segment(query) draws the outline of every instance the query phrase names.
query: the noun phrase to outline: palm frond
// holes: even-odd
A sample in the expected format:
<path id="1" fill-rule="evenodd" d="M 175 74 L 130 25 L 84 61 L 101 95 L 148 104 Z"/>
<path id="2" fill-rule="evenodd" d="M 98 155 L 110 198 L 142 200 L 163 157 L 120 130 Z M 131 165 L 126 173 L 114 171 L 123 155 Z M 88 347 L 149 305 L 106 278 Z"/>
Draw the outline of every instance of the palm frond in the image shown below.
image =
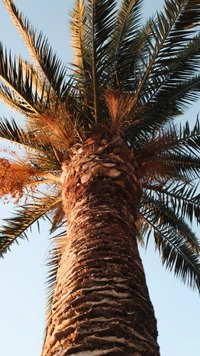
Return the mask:
<path id="1" fill-rule="evenodd" d="M 197 75 L 176 85 L 171 84 L 167 86 L 163 85 L 159 90 L 155 97 L 153 102 L 145 103 L 141 106 L 137 105 L 130 111 L 129 119 L 127 124 L 124 130 L 124 134 L 128 141 L 133 143 L 143 136 L 144 138 L 150 134 L 151 135 L 158 129 L 162 127 L 176 117 L 183 114 L 184 110 L 186 109 L 193 103 L 198 100 L 200 89 L 200 76 L 198 73 Z M 146 95 L 148 96 L 149 91 L 147 89 Z"/>
<path id="2" fill-rule="evenodd" d="M 174 184 L 184 184 L 188 187 L 195 185 L 195 179 L 198 179 L 200 174 L 200 161 L 199 157 L 200 147 L 200 127 L 198 117 L 196 122 L 192 128 L 190 127 L 188 122 L 178 128 L 177 125 L 172 124 L 161 130 L 156 130 L 153 135 L 147 136 L 143 141 L 139 141 L 136 143 L 135 150 L 138 164 L 141 168 L 141 172 L 143 179 L 143 184 L 147 185 L 154 186 L 159 189 L 163 189 L 163 184 L 167 181 Z"/>
<path id="3" fill-rule="evenodd" d="M 50 233 L 52 234 L 58 229 L 62 228 L 63 226 L 66 222 L 66 215 L 63 209 L 63 205 L 61 200 L 51 211 L 50 217 L 51 225 Z"/>
<path id="4" fill-rule="evenodd" d="M 171 44 L 174 44 L 182 39 L 177 35 L 180 34 L 180 31 L 185 31 L 185 33 L 183 33 L 181 37 L 184 42 L 184 37 L 189 37 L 187 36 L 193 35 L 194 29 L 199 25 L 200 17 L 200 4 L 198 0 L 176 0 L 175 2 L 177 7 L 180 7 L 181 10 L 171 33 L 170 34 L 171 40 Z M 166 12 L 170 17 L 174 10 L 173 5 L 173 1 L 166 0 L 165 3 L 166 8 Z"/>
<path id="5" fill-rule="evenodd" d="M 47 213 L 47 216 L 50 221 L 51 225 L 50 231 L 52 243 L 49 252 L 49 256 L 48 256 L 46 265 L 48 269 L 47 280 L 46 279 L 47 289 L 47 321 L 51 308 L 52 302 L 58 267 L 61 256 L 64 249 L 67 241 L 66 237 L 67 235 L 66 228 L 65 223 L 66 225 L 66 218 L 65 213 L 63 210 L 62 200 L 58 199 L 55 205 L 54 205 L 49 213 Z"/>
<path id="6" fill-rule="evenodd" d="M 155 200 L 163 202 L 166 206 L 170 206 L 174 212 L 174 213 L 179 215 L 181 219 L 188 219 L 192 223 L 200 224 L 200 196 L 198 193 L 198 189 L 199 183 L 195 181 L 190 182 L 189 184 L 185 182 L 181 183 L 180 181 L 176 182 L 170 182 L 168 181 L 165 185 L 161 186 L 160 184 L 144 184 L 144 188 L 148 191 L 148 195 L 153 196 Z"/>
<path id="7" fill-rule="evenodd" d="M 170 125 L 169 129 L 167 129 L 166 136 L 166 138 L 167 146 L 164 147 L 165 152 L 169 152 L 170 154 L 183 155 L 183 154 L 187 155 L 191 154 L 193 157 L 198 159 L 199 155 L 200 147 L 200 126 L 199 120 L 198 116 L 197 119 L 192 129 L 188 121 L 183 125 L 180 124 L 179 128 L 175 125 Z M 171 137 L 171 141 L 170 143 L 167 137 Z"/>
<path id="8" fill-rule="evenodd" d="M 194 31 L 190 27 L 194 20 L 200 21 L 200 5 L 198 1 L 178 0 L 174 1 L 170 0 L 165 0 L 165 12 L 158 13 L 156 20 L 152 20 L 151 31 L 147 37 L 146 42 L 146 51 L 148 54 L 145 59 L 141 57 L 141 68 L 146 60 L 146 69 L 138 87 L 137 96 L 141 96 L 141 102 L 143 102 L 146 91 L 149 91 L 149 87 L 153 87 L 152 82 L 155 78 L 159 78 L 159 82 L 163 76 L 163 71 L 168 70 L 166 64 L 173 63 L 173 60 L 179 53 L 183 49 L 183 45 L 191 39 L 191 35 Z M 170 52 L 170 58 L 169 55 L 169 50 Z"/>
<path id="9" fill-rule="evenodd" d="M 71 13 L 72 20 L 71 21 L 72 38 L 75 55 L 74 68 L 75 75 L 78 87 L 81 92 L 84 92 L 84 96 L 87 97 L 87 105 L 91 105 L 92 100 L 94 101 L 96 95 L 93 91 L 95 82 L 97 79 L 99 89 L 103 84 L 103 78 L 105 74 L 105 62 L 107 54 L 107 50 L 110 33 L 113 30 L 116 1 L 114 0 L 92 1 L 87 2 L 83 0 L 77 0 L 75 4 L 74 9 Z M 96 72 L 92 64 L 94 59 L 96 63 Z M 92 91 L 93 93 L 93 100 L 91 96 Z"/>
<path id="10" fill-rule="evenodd" d="M 97 124 L 99 120 L 98 118 L 99 114 L 99 89 L 98 85 L 97 64 L 97 43 L 95 39 L 96 31 L 95 17 L 97 14 L 96 10 L 97 10 L 98 3 L 94 0 L 88 0 L 87 3 L 86 7 L 87 19 L 87 40 L 89 44 L 90 42 L 91 60 L 91 68 L 92 90 L 93 98 L 92 103 L 93 115 L 94 123 Z"/>
<path id="11" fill-rule="evenodd" d="M 100 96 L 102 89 L 102 76 L 105 72 L 105 59 L 110 32 L 114 25 L 114 17 L 116 2 L 115 0 L 108 0 L 98 1 L 90 0 L 86 1 L 82 0 L 77 0 L 73 12 L 71 13 L 72 19 L 71 24 L 72 36 L 75 52 L 75 64 L 74 71 L 77 82 L 77 87 L 81 96 L 85 99 L 85 106 L 88 107 L 91 114 L 90 121 L 96 124 L 99 120 L 99 106 Z"/>
<path id="12" fill-rule="evenodd" d="M 20 238 L 24 239 L 28 239 L 27 231 L 32 225 L 40 219 L 45 217 L 45 216 L 58 202 L 59 197 L 49 196 L 44 196 L 44 197 L 36 200 L 32 203 L 29 203 L 18 207 L 15 212 L 13 217 L 3 220 L 4 222 L 1 227 L 0 232 L 0 256 L 3 256 L 10 248 L 13 243 L 18 241 Z"/>
<path id="13" fill-rule="evenodd" d="M 178 86 L 185 83 L 186 80 L 191 81 L 193 76 L 195 80 L 196 73 L 198 73 L 200 54 L 200 37 L 199 34 L 190 41 L 185 44 L 176 56 L 170 56 L 162 60 L 162 65 L 160 70 L 157 68 L 146 85 L 144 93 L 140 97 L 138 109 L 138 116 L 137 113 L 137 107 L 135 111 L 136 115 L 132 117 L 133 125 L 135 125 L 134 121 L 138 121 L 139 115 L 143 116 L 143 126 L 146 119 L 150 127 L 153 124 L 155 128 L 155 123 L 151 122 L 151 119 L 159 109 L 160 114 L 157 119 L 157 124 L 161 124 L 168 120 L 177 116 L 183 111 L 184 105 L 175 106 L 171 98 L 176 90 L 175 99 L 178 104 L 179 98 L 182 94 L 182 90 L 183 86 Z M 169 98 L 170 105 L 163 106 L 163 98 L 167 99 Z M 189 84 L 188 88 L 190 93 L 192 88 Z M 193 92 L 193 100 L 196 100 L 196 96 Z M 186 104 L 188 107 L 188 99 Z M 143 108 L 141 111 L 141 103 Z M 181 89 L 179 93 L 177 92 Z"/>
<path id="14" fill-rule="evenodd" d="M 46 282 L 47 288 L 46 286 L 47 302 L 46 306 L 47 324 L 51 315 L 52 305 L 52 304 L 55 291 L 55 287 L 57 278 L 57 273 L 59 265 L 60 260 L 62 255 L 62 252 L 65 247 L 67 242 L 66 235 L 66 230 L 64 229 L 58 232 L 57 235 L 52 237 L 52 244 L 50 248 L 49 253 L 46 264 L 48 271 Z M 43 345 L 44 345 L 47 334 L 45 333 Z"/>
<path id="15" fill-rule="evenodd" d="M 31 69 L 28 65 L 25 69 L 23 63 L 20 58 L 21 57 L 12 59 L 11 53 L 7 55 L 7 51 L 3 49 L 2 43 L 0 46 L 0 79 L 2 83 L 0 93 L 5 96 L 9 99 L 17 104 L 24 112 L 28 114 L 37 115 L 44 111 L 48 105 L 48 97 L 45 98 L 42 92 L 41 97 L 37 91 L 37 82 L 39 82 L 39 78 L 35 71 L 33 75 L 32 67 Z"/>
<path id="16" fill-rule="evenodd" d="M 198 254 L 200 251 L 200 241 L 194 234 L 189 226 L 181 216 L 179 212 L 173 210 L 169 196 L 162 196 L 167 199 L 159 201 L 158 197 L 155 193 L 155 191 L 144 190 L 143 194 L 143 198 L 140 205 L 141 206 L 140 211 L 141 214 L 146 217 L 149 217 L 149 221 L 150 221 L 156 226 L 161 226 L 166 229 L 166 234 L 168 231 L 170 235 L 172 233 L 178 236 L 182 236 L 182 238 L 188 245 L 192 249 Z M 190 194 L 194 194 L 196 187 L 192 187 Z"/>
<path id="17" fill-rule="evenodd" d="M 162 13 L 162 17 L 163 25 L 157 23 L 152 19 L 149 23 L 148 31 L 144 32 L 147 41 L 143 40 L 144 50 L 138 52 L 138 58 L 135 63 L 136 67 L 136 80 L 138 87 L 137 92 L 138 102 L 134 109 L 132 117 L 130 120 L 131 124 L 127 126 L 127 132 L 129 139 L 133 132 L 149 132 L 155 127 L 163 124 L 178 115 L 182 114 L 184 109 L 190 104 L 197 99 L 199 92 L 199 78 L 197 71 L 200 53 L 200 39 L 198 35 L 190 39 L 191 30 L 185 31 L 183 35 L 184 41 L 180 40 L 180 47 L 174 45 L 170 50 L 170 57 L 167 49 L 165 54 L 164 47 L 169 45 L 169 37 L 172 31 L 174 37 L 173 29 L 178 17 L 178 14 L 182 14 L 186 5 L 187 1 L 177 2 L 177 4 L 173 3 L 170 11 L 174 12 L 172 17 L 170 12 Z M 194 7 L 199 17 L 199 6 L 196 2 L 192 3 L 189 4 Z M 171 6 L 169 0 L 166 7 Z M 172 10 L 174 5 L 177 11 Z M 144 90 L 141 89 L 144 84 Z M 176 40 L 179 41 L 178 35 Z M 159 34 L 159 26 L 161 27 Z M 170 16 L 169 21 L 167 16 Z M 132 124 L 135 129 L 132 129 Z"/>
<path id="18" fill-rule="evenodd" d="M 8 141 L 9 146 L 16 145 L 20 148 L 21 155 L 36 171 L 47 172 L 45 173 L 52 172 L 57 174 L 55 175 L 60 175 L 60 163 L 56 157 L 54 151 L 52 147 L 49 143 L 45 143 L 43 139 L 42 140 L 43 134 L 39 131 L 27 131 L 20 126 L 13 118 L 9 120 L 5 118 L 0 118 L 0 139 Z M 8 149 L 6 152 L 10 155 Z"/>
<path id="19" fill-rule="evenodd" d="M 142 142 L 138 141 L 135 146 L 135 149 L 137 160 L 142 162 L 146 161 L 150 158 L 157 157 L 161 157 L 168 159 L 169 154 L 171 158 L 174 154 L 174 160 L 176 155 L 183 155 L 187 156 L 190 155 L 197 159 L 198 159 L 199 155 L 198 155 L 200 148 L 200 125 L 198 117 L 192 129 L 188 121 L 183 125 L 178 126 L 172 123 L 161 129 L 154 130 L 154 131 L 151 135 L 147 135 Z"/>
<path id="20" fill-rule="evenodd" d="M 67 242 L 66 235 L 66 229 L 58 229 L 58 233 L 54 236 L 51 238 L 52 242 L 46 264 L 48 271 L 46 282 L 47 288 L 46 287 L 47 297 L 47 303 L 46 307 L 47 315 L 47 322 L 50 315 L 50 314 L 52 303 L 54 293 L 54 289 L 56 281 L 57 273 L 61 256 Z"/>
<path id="21" fill-rule="evenodd" d="M 21 64 L 24 71 L 25 73 L 28 69 L 30 71 L 32 75 L 32 79 L 33 85 L 37 90 L 37 91 L 41 97 L 46 96 L 44 95 L 49 95 L 51 89 L 50 89 L 48 81 L 45 82 L 44 76 L 38 71 L 38 67 L 30 63 L 26 60 L 23 60 L 21 57 L 17 56 L 16 57 L 17 60 L 21 59 L 20 60 Z"/>
<path id="22" fill-rule="evenodd" d="M 11 90 L 10 89 L 10 88 L 2 84 L 0 84 L 0 97 L 1 101 L 5 103 L 6 105 L 7 106 L 14 110 L 15 110 L 21 114 L 22 115 L 26 117 L 27 115 L 32 116 L 36 114 L 35 111 L 36 110 L 33 110 L 23 102 L 21 102 L 18 95 Z"/>
<path id="23" fill-rule="evenodd" d="M 173 171 L 175 171 L 177 176 L 182 177 L 183 180 L 187 180 L 191 181 L 199 178 L 200 172 L 200 162 L 199 158 L 195 158 L 191 155 L 170 155 L 162 159 L 167 163 L 168 167 L 173 167 Z"/>
<path id="24" fill-rule="evenodd" d="M 156 105 L 154 102 L 154 105 L 150 103 L 149 108 L 149 114 L 153 115 L 157 111 L 155 110 L 160 110 L 160 115 L 164 115 L 167 117 L 174 117 L 178 115 L 183 114 L 184 110 L 189 107 L 192 103 L 196 102 L 199 96 L 200 86 L 200 76 L 198 73 L 197 75 L 176 85 L 172 85 L 170 82 L 168 85 L 163 85 L 159 92 L 157 93 L 156 100 Z M 165 104 L 162 109 L 161 100 L 163 103 L 163 98 L 165 98 Z M 166 108 L 168 107 L 170 106 L 170 109 Z"/>
<path id="25" fill-rule="evenodd" d="M 33 132 L 29 132 L 25 130 L 12 118 L 8 120 L 7 118 L 0 118 L 0 138 L 9 141 L 10 144 L 16 144 L 25 149 L 26 150 L 35 150 L 43 152 L 46 151 L 50 151 L 50 147 L 44 145 L 42 141 L 37 137 L 36 139 L 36 134 Z"/>
<path id="26" fill-rule="evenodd" d="M 141 46 L 143 42 L 142 39 L 143 30 L 139 31 L 141 19 L 141 6 L 144 0 L 123 0 L 121 4 L 120 8 L 118 12 L 113 31 L 112 32 L 108 49 L 108 68 L 110 68 L 109 75 L 114 79 L 114 83 L 109 83 L 118 87 L 120 86 L 125 87 L 125 89 L 131 88 L 133 90 L 135 83 L 135 66 L 134 61 Z M 146 31 L 149 24 L 147 22 Z M 132 88 L 130 85 L 132 80 Z"/>
<path id="27" fill-rule="evenodd" d="M 73 63 L 76 80 L 80 95 L 84 96 L 87 100 L 87 104 L 89 105 L 90 99 L 88 98 L 89 94 L 88 85 L 90 88 L 91 68 L 91 52 L 89 46 L 87 42 L 87 28 L 86 21 L 85 4 L 84 0 L 76 0 L 73 11 L 71 13 L 71 17 L 72 19 L 70 23 L 71 25 L 72 41 L 74 52 L 74 63 Z"/>
<path id="28" fill-rule="evenodd" d="M 57 182 L 59 181 L 59 177 L 61 173 L 61 162 L 58 161 L 55 155 L 53 155 L 53 150 L 47 150 L 43 152 L 41 151 L 29 151 L 25 156 L 28 162 L 30 162 L 31 166 L 33 166 L 36 171 L 41 172 L 41 177 L 43 176 L 45 179 L 45 173 L 48 180 L 48 178 L 49 173 L 51 174 L 49 177 L 50 181 L 52 175 L 52 182 Z"/>
<path id="29" fill-rule="evenodd" d="M 162 257 L 162 261 L 163 265 L 165 265 L 167 269 L 174 272 L 175 276 L 179 277 L 183 282 L 188 284 L 190 287 L 200 289 L 200 271 L 199 254 L 195 254 L 182 239 L 182 236 L 170 236 L 164 240 L 163 230 L 156 229 L 154 236 L 156 245 Z"/>
<path id="30" fill-rule="evenodd" d="M 3 0 L 12 19 L 15 25 L 19 31 L 23 38 L 33 58 L 39 65 L 45 78 L 56 93 L 60 98 L 68 85 L 65 80 L 66 74 L 66 67 L 62 63 L 60 59 L 58 59 L 56 55 L 51 48 L 47 39 L 41 32 L 38 33 L 31 25 L 28 19 L 19 11 L 15 5 L 12 0 Z"/>
<path id="31" fill-rule="evenodd" d="M 158 203 L 151 201 L 151 207 L 148 209 L 142 207 L 140 213 L 146 226 L 145 228 L 148 238 L 150 238 L 150 233 L 153 232 L 155 240 L 156 247 L 161 255 L 163 264 L 178 277 L 185 283 L 187 282 L 191 287 L 200 289 L 200 264 L 199 257 L 200 245 L 199 241 L 186 223 L 174 213 L 172 209 Z"/>
<path id="32" fill-rule="evenodd" d="M 190 78 L 198 72 L 199 68 L 198 64 L 200 56 L 200 34 L 199 33 L 190 40 L 189 40 L 184 44 L 176 55 L 162 59 L 162 70 L 157 73 L 162 75 L 162 79 L 161 84 L 168 83 L 166 82 L 173 83 L 177 83 L 186 79 Z"/>

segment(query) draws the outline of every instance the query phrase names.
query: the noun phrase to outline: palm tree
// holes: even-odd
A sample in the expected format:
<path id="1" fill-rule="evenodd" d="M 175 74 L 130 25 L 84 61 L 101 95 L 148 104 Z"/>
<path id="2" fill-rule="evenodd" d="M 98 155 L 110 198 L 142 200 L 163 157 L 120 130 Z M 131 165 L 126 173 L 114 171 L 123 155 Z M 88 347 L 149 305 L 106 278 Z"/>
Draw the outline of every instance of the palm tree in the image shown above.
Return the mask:
<path id="1" fill-rule="evenodd" d="M 25 120 L 21 126 L 13 119 L 2 118 L 0 122 L 0 136 L 5 143 L 5 156 L 0 159 L 0 196 L 6 199 L 9 195 L 16 203 L 16 215 L 4 221 L 0 231 L 0 251 L 2 256 L 8 251 L 13 243 L 27 236 L 27 230 L 42 218 L 49 219 L 54 240 L 49 266 L 48 318 L 42 356 L 87 355 L 159 355 L 156 322 L 145 279 L 144 272 L 138 250 L 138 243 L 147 244 L 149 239 L 153 239 L 164 265 L 192 287 L 200 288 L 200 243 L 190 227 L 193 221 L 199 222 L 200 198 L 198 191 L 200 164 L 200 125 L 198 119 L 192 129 L 188 123 L 177 126 L 173 120 L 198 98 L 200 90 L 199 62 L 200 56 L 200 35 L 197 30 L 200 19 L 200 2 L 196 0 L 166 0 L 164 10 L 143 24 L 141 14 L 142 0 L 122 0 L 119 9 L 115 0 L 76 0 L 71 16 L 71 27 L 74 50 L 74 63 L 67 77 L 65 67 L 57 57 L 43 33 L 36 30 L 11 0 L 3 0 L 14 23 L 23 37 L 34 62 L 25 61 L 20 57 L 14 57 L 0 45 L 0 97 L 7 105 L 21 113 Z M 17 145 L 19 149 L 13 153 L 6 143 Z"/>

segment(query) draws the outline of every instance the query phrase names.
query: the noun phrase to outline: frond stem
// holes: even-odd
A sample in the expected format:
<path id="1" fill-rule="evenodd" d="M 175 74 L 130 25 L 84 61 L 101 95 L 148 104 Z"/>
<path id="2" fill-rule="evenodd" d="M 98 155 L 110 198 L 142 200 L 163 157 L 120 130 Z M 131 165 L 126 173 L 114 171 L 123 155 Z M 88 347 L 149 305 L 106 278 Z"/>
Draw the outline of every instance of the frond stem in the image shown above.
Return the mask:
<path id="1" fill-rule="evenodd" d="M 181 11 L 184 6 L 184 4 L 183 4 L 178 13 L 171 24 L 171 26 L 169 25 L 168 31 L 167 31 L 160 44 L 158 47 L 157 52 L 156 50 L 149 65 L 144 75 L 138 90 L 136 95 L 139 99 L 139 97 L 145 85 L 156 59 L 157 59 L 158 55 L 164 44 L 174 25 L 174 24 L 178 17 Z"/>
<path id="2" fill-rule="evenodd" d="M 97 0 L 92 0 L 92 42 L 93 40 L 92 49 L 92 68 L 93 84 L 94 102 L 94 115 L 96 125 L 98 122 L 98 93 L 97 86 L 98 88 L 97 81 L 97 72 L 96 74 L 97 66 L 96 54 L 95 37 L 95 23 L 94 19 L 95 13 L 95 1 Z"/>

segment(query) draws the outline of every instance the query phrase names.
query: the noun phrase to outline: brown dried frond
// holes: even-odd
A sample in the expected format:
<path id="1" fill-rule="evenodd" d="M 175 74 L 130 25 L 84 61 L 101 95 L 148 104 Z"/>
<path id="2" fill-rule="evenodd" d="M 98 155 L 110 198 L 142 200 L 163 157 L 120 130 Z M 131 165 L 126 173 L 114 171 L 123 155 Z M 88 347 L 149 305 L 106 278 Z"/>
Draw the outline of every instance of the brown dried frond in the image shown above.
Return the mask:
<path id="1" fill-rule="evenodd" d="M 62 224 L 63 220 L 65 219 L 65 215 L 66 215 L 63 209 L 62 200 L 60 200 L 57 205 L 53 208 L 51 212 L 52 218 L 52 229 L 53 229 L 58 226 Z"/>
<path id="2" fill-rule="evenodd" d="M 168 164 L 169 163 L 162 158 L 164 157 L 158 157 L 160 158 L 146 160 L 146 161 L 142 163 L 141 168 L 141 173 L 145 180 L 149 181 L 157 181 L 161 179 L 165 179 L 173 174 L 174 174 L 173 169 L 173 167 Z"/>
<path id="3" fill-rule="evenodd" d="M 120 93 L 111 89 L 107 89 L 105 92 L 105 96 L 106 102 L 108 107 L 111 120 L 112 131 L 116 133 L 120 130 L 124 131 L 123 130 L 124 124 L 126 124 L 129 118 L 128 117 L 130 112 L 133 107 L 137 102 L 137 98 L 129 94 L 126 94 Z"/>
<path id="4" fill-rule="evenodd" d="M 8 194 L 10 194 L 12 198 L 16 198 L 18 199 L 22 197 L 24 187 L 33 181 L 33 177 L 35 174 L 35 170 L 30 166 L 26 164 L 19 164 L 15 162 L 12 162 L 6 159 L 2 158 L 0 160 L 0 197 L 2 197 Z"/>
<path id="5" fill-rule="evenodd" d="M 117 113 L 119 101 L 119 96 L 111 90 L 108 89 L 105 93 L 105 96 L 107 104 L 109 110 L 110 116 L 113 122 L 116 122 L 117 117 Z"/>
<path id="6" fill-rule="evenodd" d="M 67 149 L 75 142 L 76 136 L 76 121 L 72 120 L 71 116 L 64 107 L 63 105 L 59 105 L 55 111 L 51 110 L 46 110 L 40 118 L 37 125 L 41 128 L 40 135 L 40 140 L 42 138 L 43 142 L 48 143 L 55 147 L 62 149 Z"/>

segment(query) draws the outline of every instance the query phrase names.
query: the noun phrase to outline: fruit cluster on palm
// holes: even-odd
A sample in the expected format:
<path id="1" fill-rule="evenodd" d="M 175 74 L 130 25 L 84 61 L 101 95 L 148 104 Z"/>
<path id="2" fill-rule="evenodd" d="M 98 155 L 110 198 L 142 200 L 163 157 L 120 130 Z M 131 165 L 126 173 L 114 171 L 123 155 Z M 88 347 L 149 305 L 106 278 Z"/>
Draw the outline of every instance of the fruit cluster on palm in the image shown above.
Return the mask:
<path id="1" fill-rule="evenodd" d="M 4 254 L 14 242 L 27 236 L 27 230 L 41 218 L 48 218 L 51 224 L 50 231 L 54 236 L 55 244 L 49 263 L 49 315 L 43 355 L 93 354 L 134 355 L 159 355 L 159 350 L 156 341 L 156 324 L 137 247 L 137 242 L 147 243 L 150 238 L 154 239 L 164 265 L 191 286 L 200 289 L 200 243 L 190 226 L 193 221 L 199 222 L 200 198 L 198 191 L 200 167 L 200 125 L 198 119 L 192 128 L 188 122 L 178 125 L 172 121 L 184 113 L 186 107 L 198 99 L 200 91 L 199 61 L 200 57 L 200 36 L 198 29 L 200 18 L 200 2 L 195 0 L 165 0 L 165 9 L 143 24 L 141 13 L 143 0 L 122 0 L 119 8 L 116 0 L 76 0 L 71 16 L 71 27 L 74 52 L 74 63 L 67 77 L 66 69 L 51 48 L 46 37 L 32 26 L 11 0 L 3 0 L 14 23 L 23 37 L 30 52 L 33 62 L 24 61 L 20 56 L 14 57 L 0 44 L 0 98 L 9 106 L 22 114 L 25 119 L 22 127 L 15 121 L 2 118 L 0 122 L 0 138 L 5 141 L 5 156 L 0 159 L 0 197 L 11 196 L 16 203 L 16 214 L 5 221 L 0 230 L 0 254 Z M 6 141 L 23 149 L 14 153 L 8 150 Z"/>

